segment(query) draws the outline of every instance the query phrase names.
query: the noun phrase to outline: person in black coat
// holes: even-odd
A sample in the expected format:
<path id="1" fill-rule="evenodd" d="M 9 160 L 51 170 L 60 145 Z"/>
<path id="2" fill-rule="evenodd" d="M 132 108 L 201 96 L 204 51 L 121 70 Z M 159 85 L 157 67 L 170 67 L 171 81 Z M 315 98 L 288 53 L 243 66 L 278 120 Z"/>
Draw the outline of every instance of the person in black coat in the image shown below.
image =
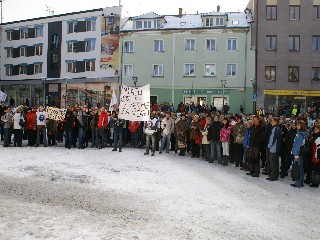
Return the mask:
<path id="1" fill-rule="evenodd" d="M 220 135 L 220 131 L 223 126 L 223 125 L 219 120 L 219 116 L 215 116 L 214 119 L 214 120 L 208 129 L 208 133 L 207 138 L 209 142 L 210 140 L 210 149 L 211 154 L 210 158 L 209 163 L 213 163 L 215 159 L 219 161 L 217 162 L 221 163 L 222 158 L 221 157 L 221 147 Z"/>
<path id="2" fill-rule="evenodd" d="M 119 147 L 119 152 L 122 152 L 122 148 L 123 138 L 122 139 L 124 124 L 125 124 L 125 120 L 119 118 L 119 108 L 116 112 L 116 113 L 115 117 L 112 118 L 111 125 L 113 127 L 114 133 L 114 147 L 112 151 L 117 151 L 117 147 Z M 118 143 L 119 141 L 119 145 Z"/>
<path id="3" fill-rule="evenodd" d="M 65 118 L 63 122 L 65 134 L 65 148 L 66 148 L 70 149 L 73 142 L 73 135 L 76 118 L 73 114 L 71 110 L 67 110 Z"/>

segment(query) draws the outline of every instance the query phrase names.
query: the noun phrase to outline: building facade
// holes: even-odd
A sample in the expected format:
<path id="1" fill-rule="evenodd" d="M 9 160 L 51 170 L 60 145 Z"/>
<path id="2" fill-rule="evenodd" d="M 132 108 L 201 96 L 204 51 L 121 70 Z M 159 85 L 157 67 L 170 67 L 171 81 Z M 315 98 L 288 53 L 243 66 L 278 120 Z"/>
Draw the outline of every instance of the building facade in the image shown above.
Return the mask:
<path id="1" fill-rule="evenodd" d="M 222 109 L 223 101 L 229 105 L 232 112 L 238 112 L 240 104 L 244 106 L 246 112 L 252 112 L 252 102 L 253 90 L 251 81 L 254 77 L 254 51 L 251 46 L 250 14 L 242 13 L 227 13 L 215 12 L 204 14 L 182 14 L 182 8 L 177 16 L 161 16 L 153 12 L 136 17 L 126 19 L 121 30 L 121 50 L 122 54 L 121 75 L 121 83 L 132 87 L 136 79 L 139 86 L 151 83 L 151 102 L 167 102 L 172 103 L 176 106 L 181 102 L 193 102 L 201 104 L 215 105 L 218 109 Z"/>
<path id="2" fill-rule="evenodd" d="M 119 53 L 120 23 L 122 7 L 116 7 L 104 8 L 39 18 L 2 24 L 1 71 L 0 87 L 2 91 L 6 92 L 9 98 L 14 97 L 16 106 L 22 104 L 28 100 L 32 106 L 43 103 L 50 106 L 55 105 L 59 107 L 64 107 L 69 104 L 90 102 L 91 104 L 98 105 L 106 104 L 110 101 L 112 89 L 117 89 L 119 78 L 119 69 L 120 57 Z"/>
<path id="3" fill-rule="evenodd" d="M 256 49 L 256 81 L 257 107 L 263 107 L 266 112 L 273 112 L 282 115 L 290 116 L 294 105 L 303 110 L 308 106 L 320 106 L 320 17 L 320 0 L 251 0 L 246 11 L 251 12 L 254 17 L 254 21 L 252 24 L 252 43 Z"/>

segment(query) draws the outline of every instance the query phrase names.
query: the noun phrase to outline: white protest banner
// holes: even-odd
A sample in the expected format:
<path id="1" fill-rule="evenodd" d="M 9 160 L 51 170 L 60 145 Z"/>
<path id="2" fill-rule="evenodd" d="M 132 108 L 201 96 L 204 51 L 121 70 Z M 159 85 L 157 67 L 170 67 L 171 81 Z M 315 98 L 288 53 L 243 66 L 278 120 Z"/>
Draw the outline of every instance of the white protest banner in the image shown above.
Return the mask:
<path id="1" fill-rule="evenodd" d="M 150 113 L 150 84 L 149 84 L 142 87 L 131 87 L 123 86 L 121 87 L 121 91 L 119 111 L 119 117 L 126 120 L 137 121 L 146 121 L 149 119 Z"/>
<path id="2" fill-rule="evenodd" d="M 1 91 L 0 92 L 0 101 L 4 101 L 3 102 L 6 100 L 7 96 L 7 94 Z"/>
<path id="3" fill-rule="evenodd" d="M 47 118 L 50 119 L 52 119 L 58 121 L 63 121 L 65 117 L 67 110 L 68 109 L 62 109 L 50 107 L 47 107 L 46 110 L 47 114 Z"/>

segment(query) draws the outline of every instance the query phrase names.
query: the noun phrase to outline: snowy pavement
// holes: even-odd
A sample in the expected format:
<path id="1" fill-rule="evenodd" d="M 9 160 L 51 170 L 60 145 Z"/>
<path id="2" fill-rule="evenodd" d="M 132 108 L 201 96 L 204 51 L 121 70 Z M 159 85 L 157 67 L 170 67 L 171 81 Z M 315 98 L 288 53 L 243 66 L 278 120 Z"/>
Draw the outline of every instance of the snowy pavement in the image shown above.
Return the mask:
<path id="1" fill-rule="evenodd" d="M 217 164 L 209 164 L 203 160 L 186 157 L 180 157 L 174 153 L 151 156 L 143 156 L 144 150 L 124 148 L 122 153 L 112 151 L 108 148 L 102 150 L 92 149 L 81 150 L 75 149 L 68 150 L 62 147 L 46 148 L 4 148 L 0 147 L 0 240 L 61 239 L 65 240 L 96 239 L 152 240 L 161 239 L 175 240 L 200 239 L 293 239 L 320 239 L 319 217 L 320 213 L 320 189 L 305 187 L 300 189 L 292 188 L 288 178 L 273 182 L 266 181 L 265 177 L 253 178 L 231 165 L 224 167 Z"/>

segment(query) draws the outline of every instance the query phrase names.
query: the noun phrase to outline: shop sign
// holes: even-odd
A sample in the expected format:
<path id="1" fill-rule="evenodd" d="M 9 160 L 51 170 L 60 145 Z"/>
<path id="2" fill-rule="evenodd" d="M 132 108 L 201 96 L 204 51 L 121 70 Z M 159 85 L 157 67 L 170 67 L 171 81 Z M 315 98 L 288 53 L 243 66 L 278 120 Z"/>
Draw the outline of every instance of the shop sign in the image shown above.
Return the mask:
<path id="1" fill-rule="evenodd" d="M 264 94 L 267 95 L 271 95 L 288 96 L 320 96 L 320 91 L 316 91 L 298 90 L 264 90 Z"/>
<path id="2" fill-rule="evenodd" d="M 206 89 L 185 89 L 184 91 L 183 89 L 183 94 L 195 94 L 199 95 L 204 94 L 204 95 L 209 94 L 219 95 L 223 95 L 223 89 L 212 89 L 214 90 Z M 229 94 L 229 90 L 224 90 L 224 94 Z"/>

